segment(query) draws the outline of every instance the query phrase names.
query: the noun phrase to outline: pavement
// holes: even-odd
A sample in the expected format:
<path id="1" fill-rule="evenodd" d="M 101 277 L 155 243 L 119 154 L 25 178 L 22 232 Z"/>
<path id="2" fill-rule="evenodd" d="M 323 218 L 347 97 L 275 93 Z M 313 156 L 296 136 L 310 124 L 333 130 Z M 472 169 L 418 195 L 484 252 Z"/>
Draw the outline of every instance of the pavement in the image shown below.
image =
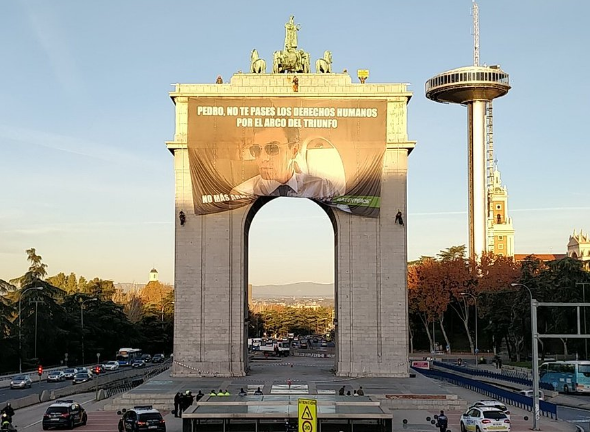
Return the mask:
<path id="1" fill-rule="evenodd" d="M 449 421 L 449 431 L 459 432 L 459 418 L 469 404 L 484 398 L 482 395 L 444 382 L 427 378 L 419 374 L 414 378 L 348 378 L 338 377 L 333 374 L 333 359 L 289 357 L 281 359 L 252 362 L 249 375 L 245 377 L 223 378 L 210 377 L 196 378 L 175 378 L 170 376 L 170 371 L 166 371 L 144 384 L 128 392 L 136 398 L 160 393 L 168 396 L 171 406 L 174 394 L 188 390 L 195 394 L 200 390 L 207 396 L 211 390 L 227 389 L 234 396 L 243 388 L 251 393 L 258 387 L 266 394 L 323 394 L 336 393 L 341 386 L 351 391 L 362 386 L 367 396 L 378 395 L 456 395 L 465 402 L 463 408 L 446 411 Z M 439 408 L 434 405 L 432 409 L 415 409 L 391 410 L 393 417 L 394 431 L 410 430 L 437 432 L 436 428 L 427 419 L 439 413 Z M 532 426 L 531 414 L 521 409 L 511 407 L 512 432 L 529 431 Z M 537 424 L 541 430 L 550 432 L 555 431 L 573 432 L 577 430 L 574 424 L 542 417 Z M 180 432 L 182 428 L 182 419 L 176 417 L 168 411 L 164 411 L 168 432 Z M 189 408 L 189 412 L 193 411 L 194 407 Z M 287 384 L 291 380 L 291 387 Z"/>

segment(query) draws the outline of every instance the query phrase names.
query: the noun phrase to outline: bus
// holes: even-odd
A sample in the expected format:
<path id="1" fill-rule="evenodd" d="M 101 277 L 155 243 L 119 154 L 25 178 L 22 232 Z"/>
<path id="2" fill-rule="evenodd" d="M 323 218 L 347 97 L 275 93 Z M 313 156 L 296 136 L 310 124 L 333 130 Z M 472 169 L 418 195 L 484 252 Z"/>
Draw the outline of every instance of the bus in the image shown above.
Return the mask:
<path id="1" fill-rule="evenodd" d="M 132 362 L 137 359 L 140 359 L 142 355 L 142 350 L 134 348 L 120 348 L 116 355 L 116 359 L 120 366 L 131 366 Z"/>
<path id="2" fill-rule="evenodd" d="M 590 393 L 590 361 L 553 361 L 542 363 L 539 368 L 540 378 L 540 383 L 545 383 L 552 387 L 556 391 L 567 393 Z"/>

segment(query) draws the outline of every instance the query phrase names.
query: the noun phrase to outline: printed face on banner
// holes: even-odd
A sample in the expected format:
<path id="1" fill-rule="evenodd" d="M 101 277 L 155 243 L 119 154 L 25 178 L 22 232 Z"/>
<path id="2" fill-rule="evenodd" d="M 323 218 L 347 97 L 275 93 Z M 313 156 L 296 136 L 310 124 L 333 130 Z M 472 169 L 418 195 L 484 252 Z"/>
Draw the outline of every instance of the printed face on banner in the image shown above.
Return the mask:
<path id="1" fill-rule="evenodd" d="M 260 196 L 280 196 L 309 198 L 351 213 L 372 217 L 379 215 L 382 162 L 385 149 L 386 102 L 379 100 L 343 100 L 268 98 L 232 99 L 230 98 L 189 98 L 188 133 L 189 162 L 193 187 L 194 210 L 196 214 L 208 214 L 232 209 L 250 204 Z"/>

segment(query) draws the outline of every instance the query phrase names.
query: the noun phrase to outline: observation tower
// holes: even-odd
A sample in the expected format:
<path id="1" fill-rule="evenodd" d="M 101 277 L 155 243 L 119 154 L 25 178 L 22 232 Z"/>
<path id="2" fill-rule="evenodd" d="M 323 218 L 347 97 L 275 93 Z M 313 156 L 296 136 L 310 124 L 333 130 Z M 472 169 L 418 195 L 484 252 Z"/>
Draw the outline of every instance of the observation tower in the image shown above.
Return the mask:
<path id="1" fill-rule="evenodd" d="M 469 226 L 469 255 L 472 259 L 486 251 L 487 200 L 486 185 L 486 109 L 493 99 L 503 96 L 510 90 L 509 75 L 500 69 L 500 65 L 486 66 L 479 66 L 479 29 L 478 4 L 473 0 L 474 42 L 473 66 L 462 67 L 441 73 L 428 80 L 425 84 L 425 92 L 427 98 L 440 103 L 452 103 L 466 105 L 468 112 L 468 176 Z"/>

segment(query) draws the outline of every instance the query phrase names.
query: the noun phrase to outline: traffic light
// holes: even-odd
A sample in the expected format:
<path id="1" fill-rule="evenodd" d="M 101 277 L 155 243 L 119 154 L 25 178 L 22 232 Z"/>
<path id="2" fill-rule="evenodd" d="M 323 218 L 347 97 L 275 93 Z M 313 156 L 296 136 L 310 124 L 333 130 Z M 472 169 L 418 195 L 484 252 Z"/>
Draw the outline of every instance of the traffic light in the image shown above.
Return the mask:
<path id="1" fill-rule="evenodd" d="M 39 376 L 41 376 L 43 372 L 43 366 L 41 365 L 39 365 L 37 371 Z"/>

